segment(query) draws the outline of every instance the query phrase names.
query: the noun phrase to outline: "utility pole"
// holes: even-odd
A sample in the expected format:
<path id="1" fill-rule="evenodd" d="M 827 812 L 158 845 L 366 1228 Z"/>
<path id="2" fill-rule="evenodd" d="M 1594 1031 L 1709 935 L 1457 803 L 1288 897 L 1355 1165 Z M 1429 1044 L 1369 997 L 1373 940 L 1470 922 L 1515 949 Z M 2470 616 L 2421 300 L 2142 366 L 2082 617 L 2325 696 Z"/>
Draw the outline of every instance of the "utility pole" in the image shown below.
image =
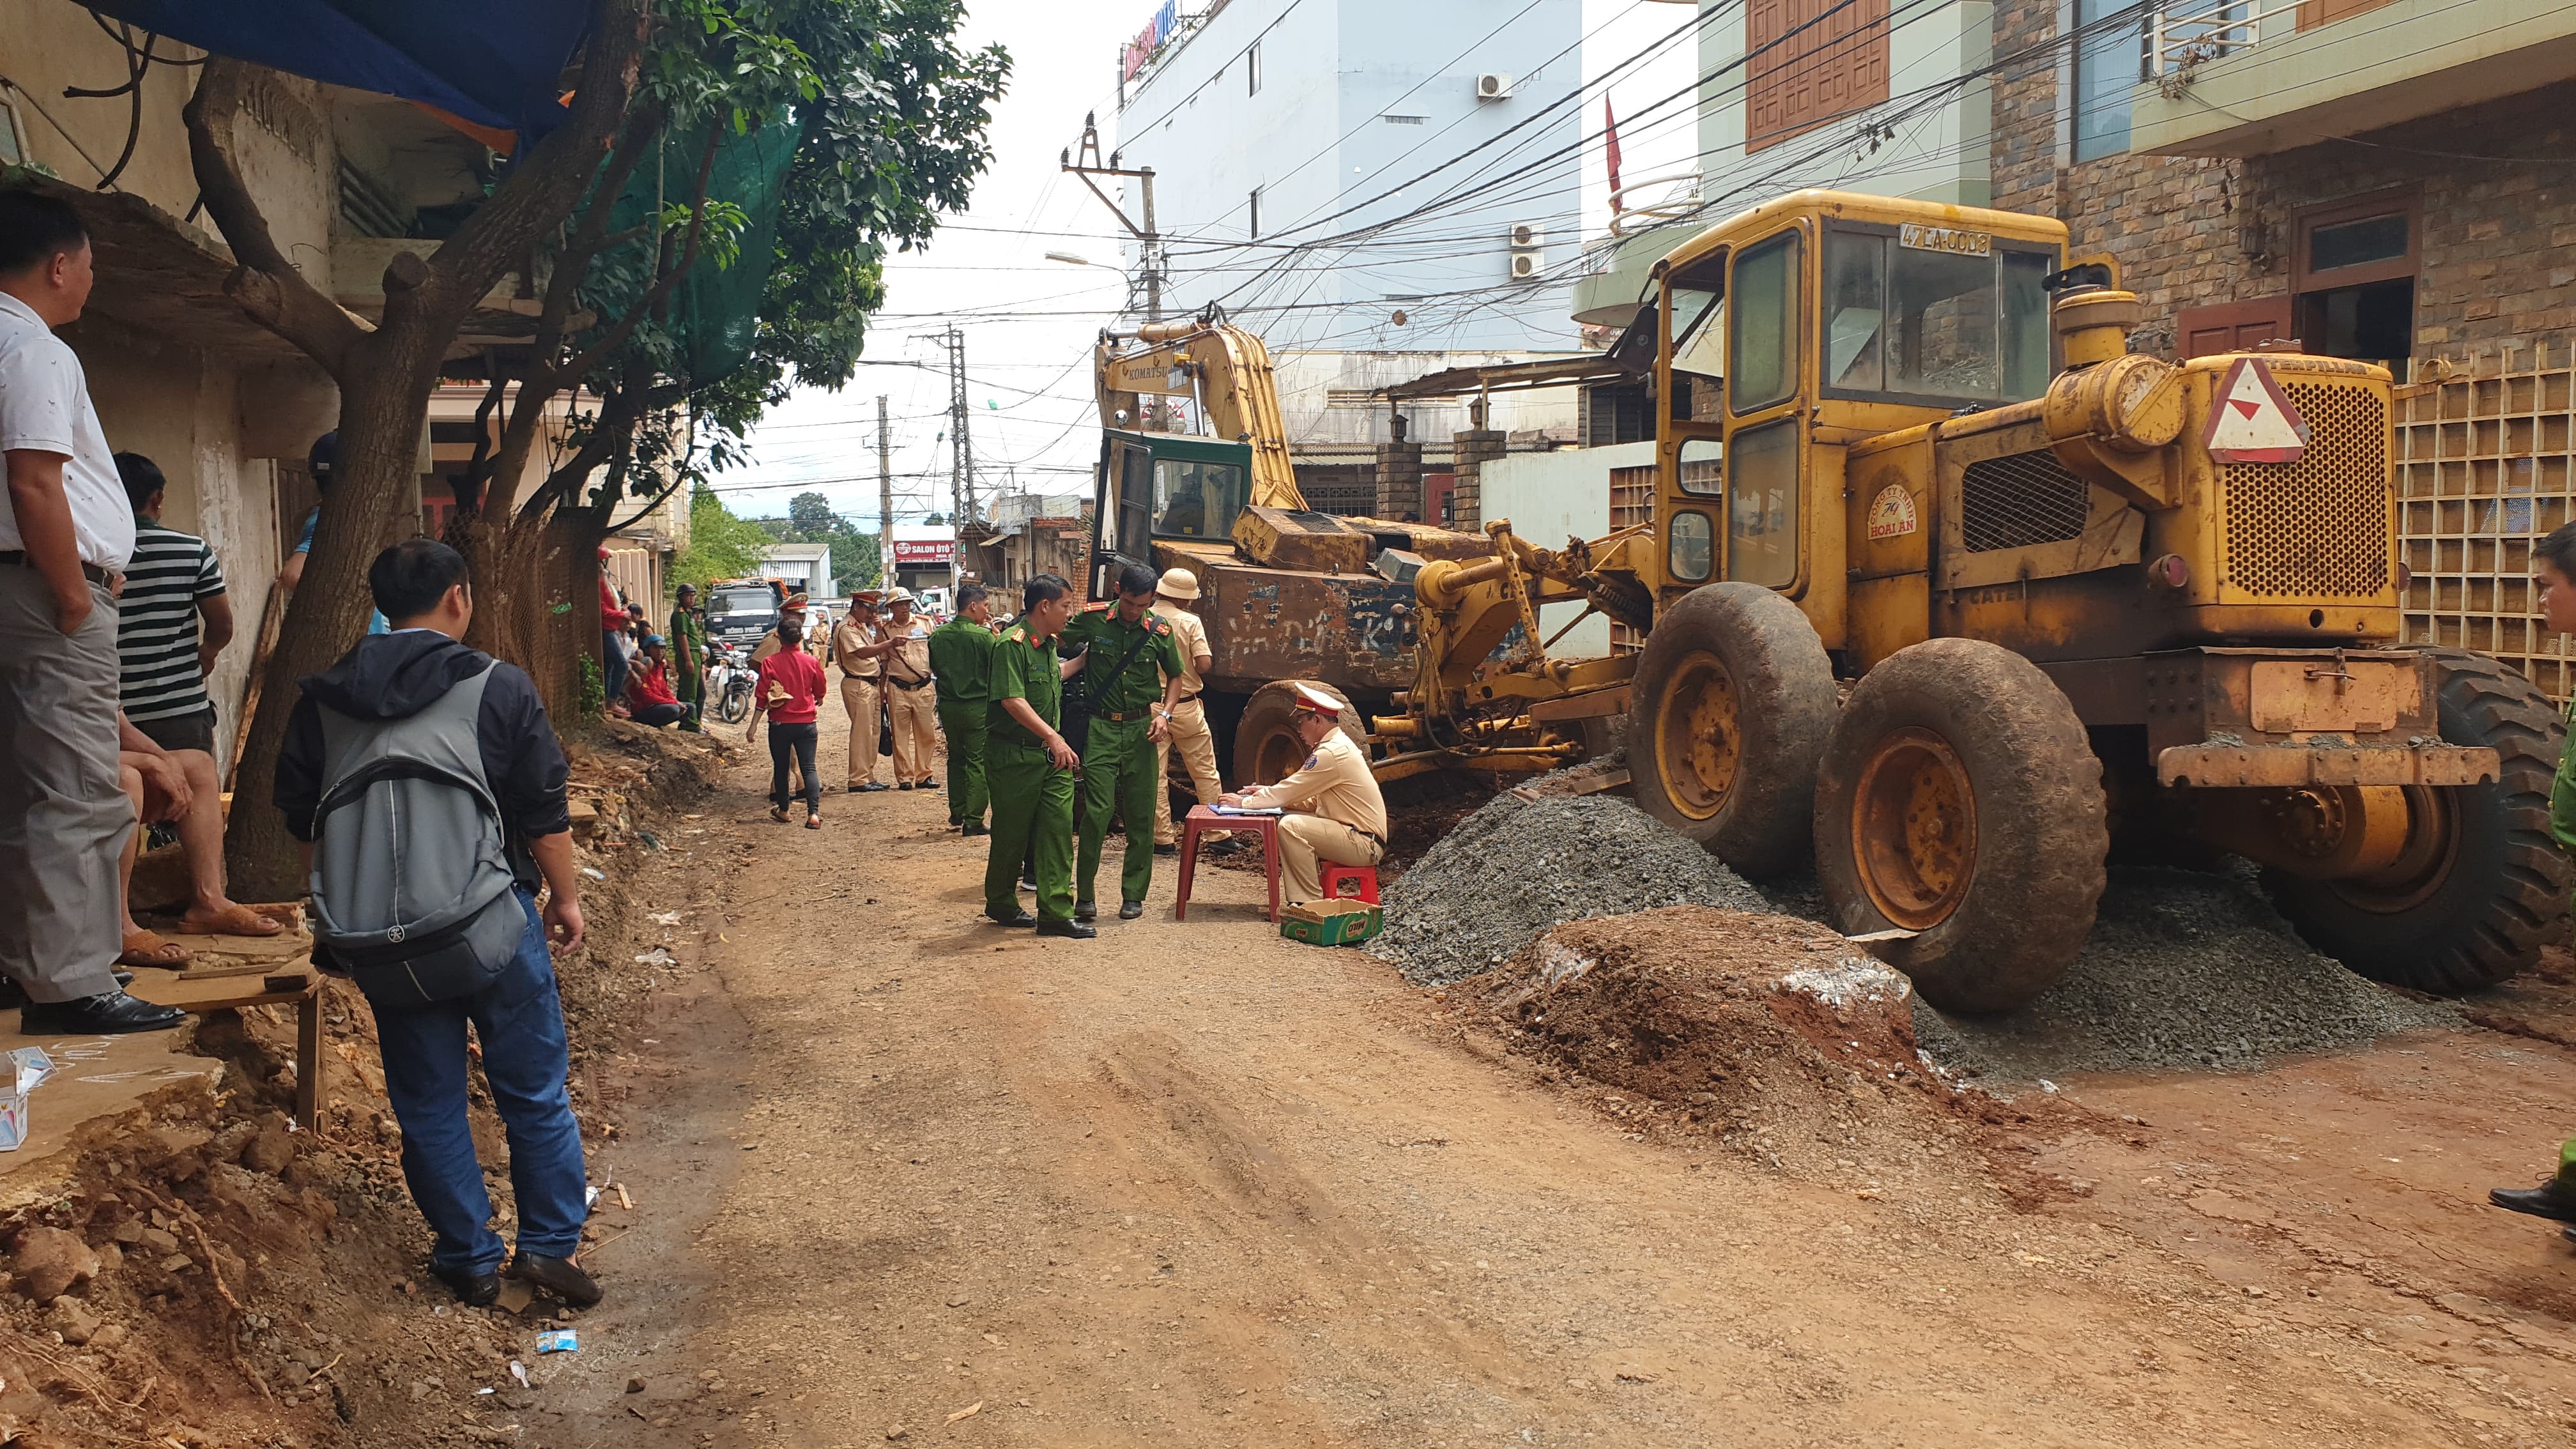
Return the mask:
<path id="1" fill-rule="evenodd" d="M 1153 191 L 1153 168 L 1120 168 L 1118 153 L 1111 153 L 1106 162 L 1102 162 L 1094 115 L 1087 114 L 1084 133 L 1078 148 L 1068 148 L 1059 156 L 1062 170 L 1078 175 L 1138 241 L 1138 278 L 1143 285 L 1147 321 L 1163 320 L 1162 292 L 1165 272 L 1165 254 L 1155 218 Z M 1139 182 L 1141 226 L 1127 216 L 1125 209 L 1092 179 L 1100 175 L 1135 179 Z"/>
<path id="2" fill-rule="evenodd" d="M 889 455 L 888 399 L 886 395 L 877 395 L 877 446 L 880 480 L 880 584 L 891 587 L 895 582 L 895 545 L 892 537 L 893 501 Z"/>
<path id="3" fill-rule="evenodd" d="M 947 349 L 949 355 L 951 390 L 950 406 L 952 438 L 952 528 L 956 541 L 957 557 L 962 561 L 968 521 L 980 514 L 975 484 L 970 430 L 971 411 L 969 405 L 965 367 L 965 345 L 962 330 L 954 325 L 930 340 Z"/>

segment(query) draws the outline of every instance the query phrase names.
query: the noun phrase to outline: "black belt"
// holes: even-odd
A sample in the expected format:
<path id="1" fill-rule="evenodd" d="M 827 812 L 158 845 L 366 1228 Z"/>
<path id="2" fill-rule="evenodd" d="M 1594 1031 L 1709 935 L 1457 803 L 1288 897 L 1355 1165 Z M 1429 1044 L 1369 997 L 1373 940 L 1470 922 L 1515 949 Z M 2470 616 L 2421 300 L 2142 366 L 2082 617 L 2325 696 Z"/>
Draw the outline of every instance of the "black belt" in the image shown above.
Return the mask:
<path id="1" fill-rule="evenodd" d="M 84 561 L 78 564 L 82 574 L 92 582 L 104 587 L 112 587 L 114 576 L 112 571 Z M 36 567 L 24 550 L 0 550 L 0 564 L 21 566 L 32 568 Z"/>
<path id="2" fill-rule="evenodd" d="M 1155 709 L 1149 708 L 1144 710 L 1122 712 L 1108 711 L 1099 711 L 1094 714 L 1094 718 L 1118 723 L 1133 722 L 1149 718 L 1156 713 Z"/>
<path id="3" fill-rule="evenodd" d="M 915 682 L 909 682 L 888 676 L 885 681 L 897 688 L 909 691 L 915 691 L 929 686 L 934 681 L 927 679 Z"/>

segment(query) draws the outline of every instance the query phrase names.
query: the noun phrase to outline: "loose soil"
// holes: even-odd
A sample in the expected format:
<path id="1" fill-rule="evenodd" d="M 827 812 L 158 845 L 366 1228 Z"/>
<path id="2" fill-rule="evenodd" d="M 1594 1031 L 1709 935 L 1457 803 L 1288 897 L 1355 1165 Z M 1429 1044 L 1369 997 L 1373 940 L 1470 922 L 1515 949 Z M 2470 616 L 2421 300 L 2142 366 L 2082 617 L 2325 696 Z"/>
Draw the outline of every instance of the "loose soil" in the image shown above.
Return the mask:
<path id="1" fill-rule="evenodd" d="M 1679 912 L 1561 927 L 1556 944 L 1594 963 L 1555 986 L 1565 1028 L 1494 1010 L 1530 978 L 1417 990 L 1371 956 L 1280 942 L 1247 874 L 1203 870 L 1188 924 L 1170 921 L 1171 861 L 1160 861 L 1148 915 L 1079 944 L 981 923 L 981 849 L 947 831 L 939 793 L 828 796 L 822 832 L 769 825 L 746 764 L 645 879 L 680 920 L 640 1024 L 590 1040 L 598 1109 L 621 1130 L 596 1152 L 636 1204 L 589 1252 L 612 1296 L 577 1322 L 581 1351 L 536 1361 L 537 1388 L 478 1397 L 526 1342 L 516 1327 L 400 1294 L 383 1254 L 341 1261 L 289 1308 L 334 1314 L 356 1299 L 389 1331 L 330 1347 L 368 1391 L 354 1426 L 327 1412 L 275 1420 L 284 1443 L 750 1445 L 2069 1444 L 2559 1445 L 2576 1425 L 2576 1261 L 2549 1225 L 2483 1207 L 2486 1186 L 2531 1181 L 2570 1119 L 2570 987 L 2538 979 L 2476 1006 L 2502 1027 L 2453 1026 L 2238 1074 L 2073 1075 L 2009 1103 L 1886 1079 L 1904 1042 L 1894 1017 L 1837 1060 L 1824 1018 L 1746 998 L 1655 1007 L 1641 997 L 1722 994 L 1796 953 L 1837 961 L 1832 941 L 1795 921 Z M 1723 1027 L 1686 1071 L 1626 1073 L 1640 1022 Z M 131 1428 L 65 1442 L 136 1442 L 187 1421 L 160 1388 Z M 242 1392 L 214 1351 L 191 1367 L 188 1392 Z M 132 1396 L 152 1367 L 118 1360 L 102 1391 Z M 436 1343 L 447 1367 L 410 1380 Z"/>

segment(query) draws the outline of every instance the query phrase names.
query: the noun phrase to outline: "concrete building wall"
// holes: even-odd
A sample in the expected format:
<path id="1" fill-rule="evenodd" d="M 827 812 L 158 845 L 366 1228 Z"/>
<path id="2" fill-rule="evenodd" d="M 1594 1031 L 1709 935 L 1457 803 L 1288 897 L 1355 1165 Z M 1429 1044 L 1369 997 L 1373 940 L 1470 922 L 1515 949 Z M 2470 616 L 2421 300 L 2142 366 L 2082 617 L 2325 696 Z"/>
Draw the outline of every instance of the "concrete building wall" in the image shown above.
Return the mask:
<path id="1" fill-rule="evenodd" d="M 1300 446 L 1388 442 L 1390 406 L 1376 391 L 1390 385 L 1451 368 L 1496 364 L 1526 359 L 1524 352 L 1317 351 L 1273 353 L 1275 376 L 1289 436 Z M 1504 393 L 1491 398 L 1487 423 L 1533 444 L 1540 436 L 1566 445 L 1576 441 L 1578 401 L 1573 388 Z M 1413 441 L 1440 440 L 1470 426 L 1469 398 L 1411 401 L 1403 407 Z"/>
<path id="2" fill-rule="evenodd" d="M 1123 165 L 1154 167 L 1158 225 L 1178 239 L 1165 311 L 1179 314 L 1222 296 L 1277 347 L 1346 344 L 1389 350 L 1573 348 L 1560 285 L 1510 291 L 1508 227 L 1530 221 L 1549 233 L 1542 257 L 1565 261 L 1577 245 L 1581 106 L 1546 107 L 1580 88 L 1581 0 L 1542 0 L 1525 11 L 1468 0 L 1416 0 L 1402 5 L 1233 0 L 1172 46 L 1129 90 L 1118 121 Z M 1429 201 L 1462 173 L 1404 186 L 1442 160 L 1489 141 L 1486 179 L 1563 149 L 1486 200 L 1413 223 L 1359 246 L 1283 254 L 1276 243 L 1317 240 L 1395 218 Z M 1474 86 L 1480 72 L 1512 76 L 1511 98 L 1479 101 Z M 1257 94 L 1247 78 L 1257 40 L 1262 80 Z M 1285 269 L 1246 290 L 1243 285 L 1275 262 Z M 1251 194 L 1261 191 L 1256 237 Z"/>
<path id="3" fill-rule="evenodd" d="M 1481 509 L 1484 520 L 1508 519 L 1517 535 L 1543 547 L 1561 547 L 1567 538 L 1597 539 L 1610 531 L 1610 473 L 1615 468 L 1652 467 L 1654 444 L 1639 443 L 1608 447 L 1510 455 L 1480 464 Z M 1576 659 L 1610 654 L 1610 623 L 1597 615 L 1577 626 L 1551 649 L 1552 654 Z M 1583 612 L 1580 604 L 1560 603 L 1541 608 L 1541 629 L 1550 635 Z"/>
<path id="4" fill-rule="evenodd" d="M 1987 82 L 1949 83 L 1981 73 L 1994 51 L 1993 6 L 1980 0 L 1933 6 L 1889 5 L 1887 101 L 1749 152 L 1745 149 L 1747 96 L 1751 75 L 1745 7 L 1727 0 L 1701 0 L 1703 12 L 1728 12 L 1704 26 L 1700 36 L 1701 107 L 1698 115 L 1703 227 L 1792 190 L 1815 185 L 1967 205 L 1988 204 L 1991 112 Z"/>

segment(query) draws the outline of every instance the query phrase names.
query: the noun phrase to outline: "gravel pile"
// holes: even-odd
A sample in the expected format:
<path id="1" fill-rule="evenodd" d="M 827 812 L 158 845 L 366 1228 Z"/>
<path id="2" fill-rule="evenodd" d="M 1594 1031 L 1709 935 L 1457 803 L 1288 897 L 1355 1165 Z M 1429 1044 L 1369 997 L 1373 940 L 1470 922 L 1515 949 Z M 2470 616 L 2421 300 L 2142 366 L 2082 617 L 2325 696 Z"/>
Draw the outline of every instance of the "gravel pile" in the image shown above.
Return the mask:
<path id="1" fill-rule="evenodd" d="M 2026 1008 L 1998 1018 L 1952 1018 L 1917 1002 L 1915 1027 L 1919 1042 L 1935 1061 L 1968 1079 L 2027 1082 L 2078 1071 L 2249 1069 L 2279 1057 L 2334 1049 L 2413 1029 L 2458 1025 L 2456 1008 L 2409 999 L 2375 985 L 2304 945 L 2262 896 L 2249 868 L 2231 874 L 2115 868 L 2086 947 L 2063 979 Z"/>
<path id="2" fill-rule="evenodd" d="M 1520 800 L 1504 793 L 1465 818 L 1387 889 L 1385 930 L 1367 949 L 1398 966 L 1408 980 L 1423 986 L 1455 981 L 1505 961 L 1541 932 L 1562 922 L 1687 904 L 1769 913 L 1772 905 L 1718 860 L 1623 799 L 1597 795 Z"/>

